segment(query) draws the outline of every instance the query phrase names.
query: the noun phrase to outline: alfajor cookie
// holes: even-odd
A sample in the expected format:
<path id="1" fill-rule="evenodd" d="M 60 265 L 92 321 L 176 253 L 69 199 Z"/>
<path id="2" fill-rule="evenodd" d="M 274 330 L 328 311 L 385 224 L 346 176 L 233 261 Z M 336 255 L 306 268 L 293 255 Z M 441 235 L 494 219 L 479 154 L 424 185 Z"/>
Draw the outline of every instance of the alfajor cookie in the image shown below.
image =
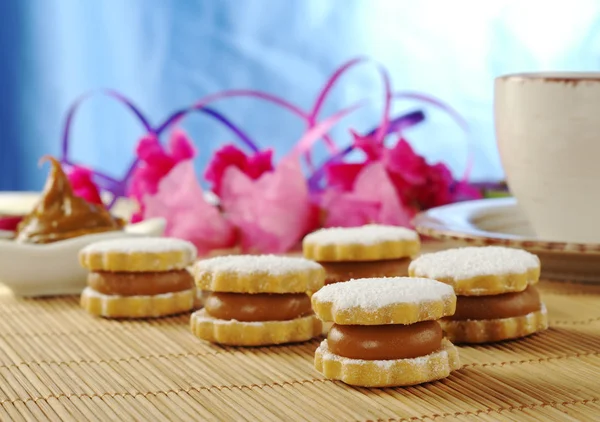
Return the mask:
<path id="1" fill-rule="evenodd" d="M 192 314 L 190 323 L 192 332 L 201 339 L 215 343 L 239 346 L 260 346 L 307 341 L 322 333 L 322 324 L 312 311 L 309 294 L 323 287 L 325 276 L 325 270 L 316 263 L 305 259 L 270 255 L 235 255 L 217 257 L 199 261 L 194 265 L 193 272 L 197 288 L 206 292 L 204 308 Z"/>
<path id="2" fill-rule="evenodd" d="M 540 274 L 540 262 L 537 256 L 523 250 L 493 246 L 486 247 L 468 247 L 452 249 L 423 255 L 412 262 L 409 267 L 410 276 L 432 278 L 452 286 L 458 296 L 456 312 L 440 322 L 449 339 L 457 343 L 485 343 L 520 338 L 544 330 L 548 327 L 547 312 L 536 287 Z"/>
<path id="3" fill-rule="evenodd" d="M 313 309 L 320 319 L 334 323 L 327 336 L 316 350 L 314 364 L 316 369 L 329 379 L 339 380 L 352 385 L 368 387 L 385 387 L 414 385 L 444 378 L 460 367 L 458 352 L 451 342 L 444 338 L 438 319 L 454 314 L 456 297 L 451 287 L 433 280 L 420 278 L 396 277 L 353 280 L 327 285 L 312 296 Z"/>
<path id="4" fill-rule="evenodd" d="M 319 262 L 325 269 L 327 273 L 326 284 L 346 281 L 351 279 L 402 276 L 407 275 L 407 268 L 411 257 L 419 253 L 420 247 L 420 241 L 416 232 L 402 227 L 371 224 L 359 227 L 341 227 L 321 229 L 306 236 L 303 240 L 303 251 L 304 257 Z"/>
<path id="5" fill-rule="evenodd" d="M 110 318 L 143 318 L 167 316 L 191 310 L 197 297 L 192 277 L 187 268 L 196 259 L 196 248 L 189 242 L 180 239 L 168 238 L 135 237 L 131 238 L 112 239 L 91 244 L 80 251 L 79 258 L 81 265 L 90 271 L 88 275 L 88 285 L 81 295 L 81 304 L 84 309 L 94 315 Z"/>

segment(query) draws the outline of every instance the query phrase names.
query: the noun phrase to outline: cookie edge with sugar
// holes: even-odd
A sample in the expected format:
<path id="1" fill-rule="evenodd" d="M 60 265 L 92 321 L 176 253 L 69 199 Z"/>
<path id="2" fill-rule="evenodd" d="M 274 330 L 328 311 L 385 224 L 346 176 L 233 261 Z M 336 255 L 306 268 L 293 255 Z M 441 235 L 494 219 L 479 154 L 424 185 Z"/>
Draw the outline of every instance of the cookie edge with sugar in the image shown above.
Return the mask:
<path id="1" fill-rule="evenodd" d="M 352 359 L 339 356 L 332 353 L 328 348 L 327 340 L 323 340 L 315 352 L 314 367 L 328 379 L 338 380 L 350 385 L 365 387 L 395 387 L 415 385 L 446 378 L 454 371 L 460 369 L 461 365 L 458 350 L 449 340 L 443 338 L 441 349 L 428 355 L 410 359 L 401 359 L 386 361 L 373 361 Z"/>
<path id="2" fill-rule="evenodd" d="M 192 272 L 197 288 L 201 290 L 216 292 L 245 293 L 298 293 L 315 292 L 324 286 L 326 275 L 325 269 L 316 263 L 311 262 L 311 266 L 302 269 L 298 269 L 282 274 L 272 274 L 267 270 L 250 273 L 238 271 L 203 269 L 204 262 L 212 260 L 208 259 L 204 261 L 199 261 L 194 264 Z"/>
<path id="3" fill-rule="evenodd" d="M 78 257 L 81 266 L 90 271 L 131 272 L 161 272 L 184 269 L 193 263 L 197 256 L 196 247 L 191 243 L 180 239 L 179 247 L 174 247 L 170 250 L 163 250 L 156 252 L 149 250 L 145 250 L 141 246 L 139 250 L 132 249 L 127 251 L 116 248 L 112 251 L 109 249 L 94 250 L 94 245 L 102 242 L 93 243 L 80 250 Z M 142 240 L 145 238 L 141 237 L 136 239 Z"/>
<path id="4" fill-rule="evenodd" d="M 233 320 L 220 320 L 209 315 L 206 310 L 202 309 L 193 313 L 190 318 L 190 329 L 195 336 L 205 341 L 218 344 L 233 346 L 264 346 L 308 341 L 321 335 L 323 330 L 321 321 L 313 314 L 286 321 L 244 322 Z"/>
<path id="5" fill-rule="evenodd" d="M 489 275 L 472 277 L 470 278 L 456 279 L 449 277 L 437 277 L 435 280 L 452 286 L 457 296 L 483 296 L 522 292 L 530 285 L 534 285 L 538 283 L 542 269 L 538 266 L 523 273 L 511 273 L 499 275 Z M 410 263 L 408 272 L 411 277 L 431 277 L 422 272 L 416 272 Z"/>
<path id="6" fill-rule="evenodd" d="M 473 344 L 490 343 L 516 339 L 524 337 L 546 330 L 548 326 L 547 308 L 543 304 L 541 309 L 522 316 L 498 319 L 480 320 L 440 320 L 440 324 L 446 335 L 451 341 L 460 344 Z"/>
<path id="7" fill-rule="evenodd" d="M 484 246 L 482 247 L 471 247 L 453 248 L 437 252 L 429 253 L 416 258 L 410 264 L 408 270 L 410 277 L 422 277 L 431 278 L 452 286 L 458 296 L 481 296 L 520 292 L 525 290 L 528 286 L 537 284 L 540 278 L 541 272 L 541 264 L 539 258 L 534 254 L 520 249 L 516 249 L 519 253 L 523 252 L 535 258 L 537 262 L 537 266 L 528 268 L 524 271 L 509 271 L 502 273 L 478 274 L 471 277 L 458 277 L 454 275 L 434 276 L 431 270 L 419 268 L 420 260 L 425 256 L 429 257 L 458 250 L 492 248 Z M 497 248 L 509 250 L 514 250 L 511 248 L 494 246 L 493 248 Z"/>
<path id="8" fill-rule="evenodd" d="M 193 310 L 196 294 L 196 289 L 191 289 L 178 292 L 168 293 L 156 295 L 138 296 L 127 296 L 107 295 L 97 292 L 89 287 L 86 287 L 83 291 L 80 298 L 80 304 L 82 308 L 92 315 L 107 318 L 121 319 L 155 318 L 179 314 Z"/>
<path id="9" fill-rule="evenodd" d="M 322 300 L 318 293 L 311 296 L 311 304 L 316 315 L 324 322 L 331 322 L 341 325 L 380 325 L 397 324 L 406 325 L 429 320 L 436 320 L 455 314 L 457 298 L 453 291 L 443 295 L 437 300 L 427 300 L 389 304 L 377 307 L 374 303 L 375 311 L 357 306 L 339 309 L 336 305 L 335 300 Z M 344 283 L 336 283 L 328 285 L 328 288 L 343 288 L 346 283 L 351 283 L 357 280 L 351 280 Z M 361 279 L 362 283 L 371 279 Z"/>
<path id="10" fill-rule="evenodd" d="M 371 244 L 366 244 L 359 242 L 336 243 L 334 242 L 330 243 L 322 242 L 315 238 L 315 234 L 332 229 L 325 228 L 309 234 L 305 236 L 302 243 L 303 255 L 308 259 L 325 262 L 364 261 L 371 261 L 397 259 L 406 258 L 417 255 L 420 251 L 421 246 L 420 239 L 417 233 L 410 230 L 416 236 L 412 239 L 405 238 L 394 240 L 383 240 L 379 242 Z"/>

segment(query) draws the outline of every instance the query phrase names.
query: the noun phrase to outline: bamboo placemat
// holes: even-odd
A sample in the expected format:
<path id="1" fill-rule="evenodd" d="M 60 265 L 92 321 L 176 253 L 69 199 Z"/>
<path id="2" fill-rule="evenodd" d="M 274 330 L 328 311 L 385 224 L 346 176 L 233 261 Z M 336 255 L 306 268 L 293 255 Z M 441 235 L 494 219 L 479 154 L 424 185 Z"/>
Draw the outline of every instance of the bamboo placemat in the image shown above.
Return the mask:
<path id="1" fill-rule="evenodd" d="M 446 420 L 591 421 L 600 419 L 600 286 L 542 281 L 541 289 L 550 314 L 551 328 L 546 332 L 518 341 L 460 349 L 463 368 L 445 380 L 409 388 L 368 389 L 354 388 L 324 379 L 312 367 L 313 353 L 320 340 L 292 346 L 241 349 L 208 345 L 190 335 L 187 315 L 151 321 L 112 321 L 93 318 L 79 309 L 76 296 L 45 299 L 15 299 L 5 290 L 0 290 L 0 420 L 242 420 L 333 420 L 400 420 L 419 421 Z"/>

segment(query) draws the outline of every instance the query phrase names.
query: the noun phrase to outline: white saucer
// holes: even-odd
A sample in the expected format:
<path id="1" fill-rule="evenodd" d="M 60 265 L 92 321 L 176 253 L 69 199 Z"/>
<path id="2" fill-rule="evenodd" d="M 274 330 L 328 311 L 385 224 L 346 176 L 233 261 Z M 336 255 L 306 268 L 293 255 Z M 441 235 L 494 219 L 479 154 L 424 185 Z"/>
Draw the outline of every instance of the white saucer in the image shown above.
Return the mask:
<path id="1" fill-rule="evenodd" d="M 537 238 L 526 218 L 519 209 L 515 198 L 498 198 L 463 202 L 431 209 L 418 215 L 413 222 L 417 231 L 422 235 L 438 239 L 451 240 L 460 245 L 500 245 L 525 249 L 538 255 L 542 263 L 542 278 L 551 279 L 600 283 L 600 244 L 574 243 L 544 240 Z"/>
<path id="2" fill-rule="evenodd" d="M 36 204 L 39 198 L 39 192 L 28 192 L 6 191 L 0 191 L 0 215 L 13 216 L 19 216 L 27 214 Z"/>
<path id="3" fill-rule="evenodd" d="M 125 226 L 125 230 L 92 234 L 46 244 L 23 244 L 7 240 L 15 236 L 13 231 L 0 230 L 0 283 L 6 285 L 16 296 L 43 296 L 73 294 L 79 294 L 86 285 L 87 271 L 82 268 L 78 261 L 78 251 L 90 243 L 101 240 L 118 237 L 143 236 L 162 236 L 166 226 L 166 221 L 160 217 Z M 34 192 L 0 192 L 0 215 L 11 216 L 20 216 L 28 214 L 38 201 L 40 193 Z M 133 202 L 125 199 L 115 205 L 114 214 L 126 219 L 135 210 Z"/>

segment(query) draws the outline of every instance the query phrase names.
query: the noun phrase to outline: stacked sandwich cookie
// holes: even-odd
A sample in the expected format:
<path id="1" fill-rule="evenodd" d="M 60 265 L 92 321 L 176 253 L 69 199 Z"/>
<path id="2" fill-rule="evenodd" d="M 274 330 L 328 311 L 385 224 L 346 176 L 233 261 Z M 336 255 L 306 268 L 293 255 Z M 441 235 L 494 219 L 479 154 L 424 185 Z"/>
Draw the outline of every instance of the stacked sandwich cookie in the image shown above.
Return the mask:
<path id="1" fill-rule="evenodd" d="M 457 343 L 480 343 L 501 341 L 523 337 L 544 330 L 548 327 L 547 312 L 536 287 L 540 274 L 540 261 L 536 256 L 523 250 L 502 247 L 490 246 L 488 247 L 469 247 L 454 249 L 422 255 L 410 264 L 409 271 L 412 276 L 432 278 L 452 286 L 458 296 L 456 313 L 440 322 L 449 339 Z"/>
<path id="2" fill-rule="evenodd" d="M 335 322 L 326 338 L 316 350 L 314 364 L 316 369 L 329 379 L 339 380 L 352 385 L 370 387 L 408 386 L 445 378 L 460 367 L 458 352 L 451 342 L 444 338 L 442 330 L 437 320 L 453 313 L 455 309 L 456 297 L 451 287 L 433 280 L 420 278 L 398 277 L 354 280 L 328 285 L 312 296 L 313 309 L 321 320 Z"/>
<path id="3" fill-rule="evenodd" d="M 313 313 L 309 295 L 323 286 L 325 275 L 323 268 L 316 263 L 305 259 L 267 255 L 257 256 L 238 255 L 218 257 L 197 262 L 193 271 L 197 288 L 207 292 L 203 309 L 192 314 L 190 325 L 192 332 L 198 337 L 207 341 L 221 344 L 241 346 L 258 346 L 307 341 L 322 333 L 322 324 Z"/>
<path id="4" fill-rule="evenodd" d="M 320 229 L 306 236 L 303 240 L 303 249 L 304 257 L 319 262 L 325 269 L 327 273 L 326 284 L 347 281 L 351 279 L 385 277 L 405 276 L 410 262 L 410 257 L 418 254 L 420 249 L 420 241 L 416 232 L 402 227 L 379 225 L 372 224 L 359 227 Z"/>
<path id="5" fill-rule="evenodd" d="M 81 296 L 81 304 L 84 309 L 94 315 L 110 318 L 138 318 L 159 317 L 188 311 L 193 308 L 196 295 L 192 276 L 186 268 L 196 259 L 196 250 L 193 244 L 183 240 L 168 238 L 156 238 L 140 237 L 107 240 L 91 244 L 81 250 L 79 257 L 81 265 L 90 271 L 88 278 L 88 284 Z"/>

